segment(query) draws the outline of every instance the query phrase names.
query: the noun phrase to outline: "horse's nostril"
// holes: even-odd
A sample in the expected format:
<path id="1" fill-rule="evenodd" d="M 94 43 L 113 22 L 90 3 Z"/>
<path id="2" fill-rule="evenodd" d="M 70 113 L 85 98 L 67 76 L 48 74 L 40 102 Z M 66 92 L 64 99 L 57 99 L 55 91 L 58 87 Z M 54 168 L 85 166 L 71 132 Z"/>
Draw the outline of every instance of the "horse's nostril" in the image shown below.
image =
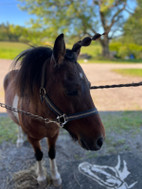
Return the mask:
<path id="1" fill-rule="evenodd" d="M 82 147 L 88 150 L 93 150 L 91 151 L 95 150 L 96 151 L 100 149 L 103 144 L 103 139 L 104 141 L 103 137 L 99 137 L 98 139 L 94 141 L 95 140 L 89 140 L 82 138 L 81 137 L 79 141 Z"/>
<path id="2" fill-rule="evenodd" d="M 96 143 L 98 148 L 102 148 L 101 147 L 103 144 L 103 137 L 99 137 L 101 138 L 98 138 L 97 143 Z"/>

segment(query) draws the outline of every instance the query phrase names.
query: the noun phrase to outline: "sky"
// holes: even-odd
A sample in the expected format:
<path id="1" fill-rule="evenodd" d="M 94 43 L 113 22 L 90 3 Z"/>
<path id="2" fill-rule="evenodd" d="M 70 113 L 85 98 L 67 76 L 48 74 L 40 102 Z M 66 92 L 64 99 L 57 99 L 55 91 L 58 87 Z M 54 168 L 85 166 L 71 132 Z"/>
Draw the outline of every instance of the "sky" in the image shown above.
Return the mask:
<path id="1" fill-rule="evenodd" d="M 28 22 L 31 19 L 29 18 L 34 18 L 34 16 L 33 15 L 29 15 L 26 11 L 19 10 L 21 9 L 17 5 L 21 3 L 17 0 L 0 0 L 0 25 L 1 23 L 5 23 L 9 22 L 7 23 L 16 25 L 25 26 L 26 26 Z M 129 7 L 133 9 L 136 5 L 135 0 L 128 0 L 129 4 Z M 128 16 L 127 12 L 126 14 L 126 18 Z M 48 3 L 48 0 L 47 1 Z"/>
<path id="2" fill-rule="evenodd" d="M 0 0 L 0 23 L 5 23 L 7 22 L 11 24 L 25 26 L 26 24 L 29 20 L 29 19 L 33 17 L 33 16 L 30 15 L 25 11 L 20 10 L 17 5 L 21 3 L 20 2 L 16 0 Z"/>

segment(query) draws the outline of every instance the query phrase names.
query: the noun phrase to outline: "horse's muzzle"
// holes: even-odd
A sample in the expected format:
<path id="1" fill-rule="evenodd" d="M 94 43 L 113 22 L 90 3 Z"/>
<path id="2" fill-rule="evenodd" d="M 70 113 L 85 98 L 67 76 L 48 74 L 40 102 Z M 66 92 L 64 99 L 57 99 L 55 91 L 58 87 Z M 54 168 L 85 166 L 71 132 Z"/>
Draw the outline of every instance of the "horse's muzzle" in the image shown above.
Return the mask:
<path id="1" fill-rule="evenodd" d="M 80 139 L 80 143 L 83 148 L 87 150 L 95 151 L 100 150 L 101 146 L 102 147 L 104 139 L 103 137 L 100 137 L 96 140 L 92 140 L 94 141 L 88 140 L 87 140 L 83 138 Z"/>

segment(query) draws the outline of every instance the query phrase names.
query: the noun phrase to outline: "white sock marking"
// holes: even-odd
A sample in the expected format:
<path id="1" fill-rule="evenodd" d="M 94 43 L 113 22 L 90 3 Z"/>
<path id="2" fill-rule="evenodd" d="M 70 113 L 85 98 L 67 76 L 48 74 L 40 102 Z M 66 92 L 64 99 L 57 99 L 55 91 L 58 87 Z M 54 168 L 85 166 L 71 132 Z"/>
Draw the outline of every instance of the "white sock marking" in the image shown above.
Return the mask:
<path id="1" fill-rule="evenodd" d="M 37 181 L 40 182 L 45 181 L 46 180 L 46 176 L 44 174 L 43 166 L 42 165 L 42 161 L 37 161 L 37 173 L 36 171 L 38 178 L 37 176 Z"/>
<path id="2" fill-rule="evenodd" d="M 51 172 L 51 176 L 53 180 L 60 180 L 61 178 L 59 173 L 58 170 L 56 163 L 56 161 L 54 158 L 53 160 L 49 159 Z"/>

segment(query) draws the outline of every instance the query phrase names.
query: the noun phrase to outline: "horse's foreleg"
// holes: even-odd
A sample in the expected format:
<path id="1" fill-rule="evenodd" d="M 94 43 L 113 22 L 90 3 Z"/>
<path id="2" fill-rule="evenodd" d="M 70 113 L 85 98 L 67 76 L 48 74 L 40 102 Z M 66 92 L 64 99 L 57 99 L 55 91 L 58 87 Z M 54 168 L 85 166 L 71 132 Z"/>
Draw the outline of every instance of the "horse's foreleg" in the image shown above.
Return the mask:
<path id="1" fill-rule="evenodd" d="M 17 141 L 16 140 L 17 147 L 21 147 L 23 144 L 25 140 L 25 135 L 21 127 L 22 126 L 18 126 L 18 130 Z"/>
<path id="2" fill-rule="evenodd" d="M 62 182 L 61 177 L 58 171 L 58 169 L 56 163 L 55 154 L 56 156 L 55 145 L 57 138 L 58 135 L 56 135 L 56 136 L 52 138 L 48 138 L 48 143 L 49 149 L 48 153 L 50 166 L 51 172 L 51 177 L 54 185 L 56 186 L 60 186 Z"/>
<path id="3" fill-rule="evenodd" d="M 46 182 L 46 176 L 45 176 L 42 164 L 43 153 L 42 153 L 39 141 L 34 139 L 30 137 L 28 137 L 29 142 L 31 143 L 34 149 L 35 153 L 35 157 L 37 161 L 37 168 L 36 172 L 37 176 L 37 180 L 39 184 L 42 183 Z"/>

